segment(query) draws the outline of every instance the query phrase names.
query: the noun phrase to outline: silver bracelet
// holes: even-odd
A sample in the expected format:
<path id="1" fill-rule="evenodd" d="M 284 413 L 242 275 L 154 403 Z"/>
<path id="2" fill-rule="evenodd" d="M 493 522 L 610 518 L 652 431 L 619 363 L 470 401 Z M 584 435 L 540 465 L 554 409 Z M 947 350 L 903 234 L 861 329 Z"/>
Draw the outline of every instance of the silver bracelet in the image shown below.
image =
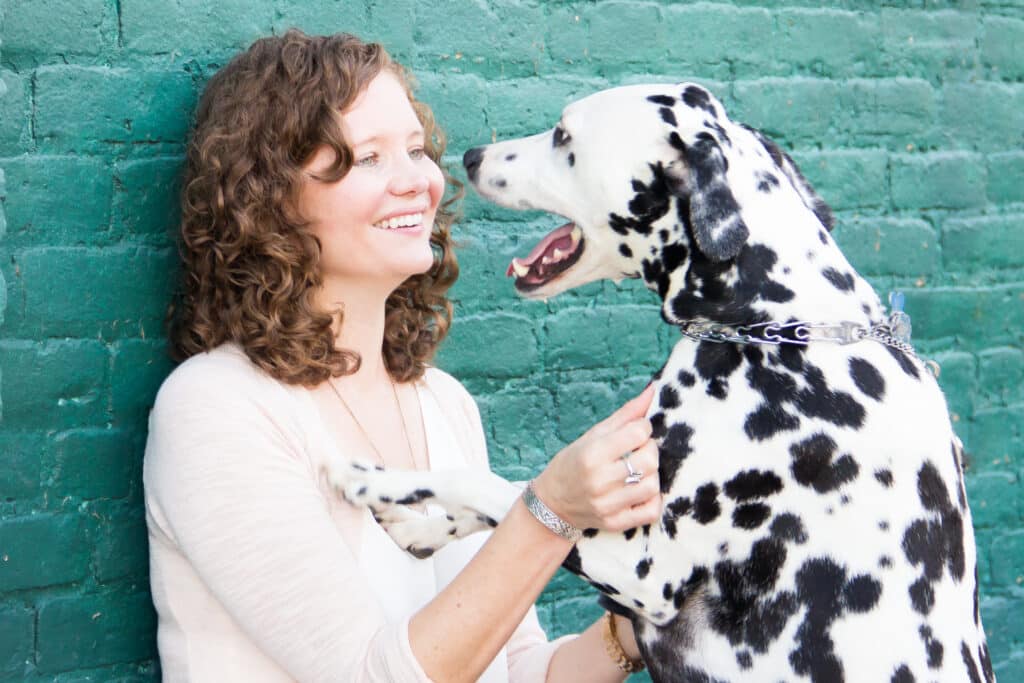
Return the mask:
<path id="1" fill-rule="evenodd" d="M 527 485 L 522 495 L 523 500 L 527 508 L 534 517 L 546 527 L 559 536 L 575 544 L 582 536 L 581 530 L 562 519 L 538 498 L 533 489 L 533 484 L 531 480 Z"/>

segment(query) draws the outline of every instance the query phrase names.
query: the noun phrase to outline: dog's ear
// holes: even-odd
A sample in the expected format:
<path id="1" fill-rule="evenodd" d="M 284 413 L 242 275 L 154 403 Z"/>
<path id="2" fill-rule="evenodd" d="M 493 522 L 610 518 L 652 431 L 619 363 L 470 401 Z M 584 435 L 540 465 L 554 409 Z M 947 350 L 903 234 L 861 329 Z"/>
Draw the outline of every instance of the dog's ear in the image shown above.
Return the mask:
<path id="1" fill-rule="evenodd" d="M 712 261 L 725 261 L 736 257 L 749 236 L 749 230 L 742 218 L 739 205 L 728 184 L 726 174 L 727 162 L 717 141 L 711 134 L 706 132 L 698 135 L 697 141 L 690 145 L 681 145 L 686 168 L 669 168 L 667 173 L 672 191 L 679 196 L 686 196 L 689 200 L 689 212 L 697 248 Z"/>
<path id="2" fill-rule="evenodd" d="M 800 196 L 804 204 L 812 211 L 827 230 L 831 231 L 835 221 L 830 207 L 816 192 L 800 171 L 791 157 L 787 154 L 772 140 L 760 131 L 749 126 L 743 126 L 753 133 L 768 153 L 775 164 L 787 177 Z"/>

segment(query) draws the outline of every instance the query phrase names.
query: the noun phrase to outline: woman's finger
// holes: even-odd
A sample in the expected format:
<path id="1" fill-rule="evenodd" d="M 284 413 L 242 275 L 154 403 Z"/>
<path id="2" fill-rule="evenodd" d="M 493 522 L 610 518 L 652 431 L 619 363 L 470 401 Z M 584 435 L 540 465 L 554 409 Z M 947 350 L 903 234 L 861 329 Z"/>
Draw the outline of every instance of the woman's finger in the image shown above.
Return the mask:
<path id="1" fill-rule="evenodd" d="M 656 495 L 641 505 L 626 509 L 617 514 L 610 517 L 605 527 L 608 531 L 620 531 L 649 524 L 655 524 L 660 518 L 662 504 L 661 495 Z"/>

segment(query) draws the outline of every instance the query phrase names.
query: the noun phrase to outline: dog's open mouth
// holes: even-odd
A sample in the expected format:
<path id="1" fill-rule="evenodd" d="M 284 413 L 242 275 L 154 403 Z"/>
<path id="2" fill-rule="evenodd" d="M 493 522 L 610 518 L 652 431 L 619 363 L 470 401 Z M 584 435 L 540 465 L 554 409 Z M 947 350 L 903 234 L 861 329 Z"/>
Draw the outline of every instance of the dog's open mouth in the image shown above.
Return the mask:
<path id="1" fill-rule="evenodd" d="M 578 261 L 583 252 L 584 242 L 581 229 L 571 222 L 556 229 L 544 237 L 525 258 L 514 258 L 509 266 L 506 275 L 515 277 L 515 288 L 524 292 L 538 288 L 567 270 Z"/>

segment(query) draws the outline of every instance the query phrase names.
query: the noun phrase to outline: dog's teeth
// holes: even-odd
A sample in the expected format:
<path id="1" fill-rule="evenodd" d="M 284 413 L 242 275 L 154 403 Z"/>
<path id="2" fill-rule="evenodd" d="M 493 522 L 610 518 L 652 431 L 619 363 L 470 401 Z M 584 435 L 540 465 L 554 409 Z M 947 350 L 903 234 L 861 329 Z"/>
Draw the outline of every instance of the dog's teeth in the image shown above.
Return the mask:
<path id="1" fill-rule="evenodd" d="M 544 256 L 541 260 L 541 264 L 543 265 L 547 265 L 551 264 L 553 261 L 552 257 Z M 556 252 L 556 257 L 554 258 L 557 258 L 557 249 Z"/>
<path id="2" fill-rule="evenodd" d="M 517 277 L 522 277 L 526 276 L 529 272 L 529 267 L 521 263 L 518 258 L 514 258 L 512 262 L 512 267 Z"/>
<path id="3" fill-rule="evenodd" d="M 579 243 L 582 237 L 582 230 L 578 226 L 574 226 L 574 227 L 570 234 L 571 239 L 574 246 Z"/>
<path id="4" fill-rule="evenodd" d="M 564 258 L 567 252 L 563 252 L 556 248 L 553 251 L 553 259 L 550 259 L 556 261 Z"/>

